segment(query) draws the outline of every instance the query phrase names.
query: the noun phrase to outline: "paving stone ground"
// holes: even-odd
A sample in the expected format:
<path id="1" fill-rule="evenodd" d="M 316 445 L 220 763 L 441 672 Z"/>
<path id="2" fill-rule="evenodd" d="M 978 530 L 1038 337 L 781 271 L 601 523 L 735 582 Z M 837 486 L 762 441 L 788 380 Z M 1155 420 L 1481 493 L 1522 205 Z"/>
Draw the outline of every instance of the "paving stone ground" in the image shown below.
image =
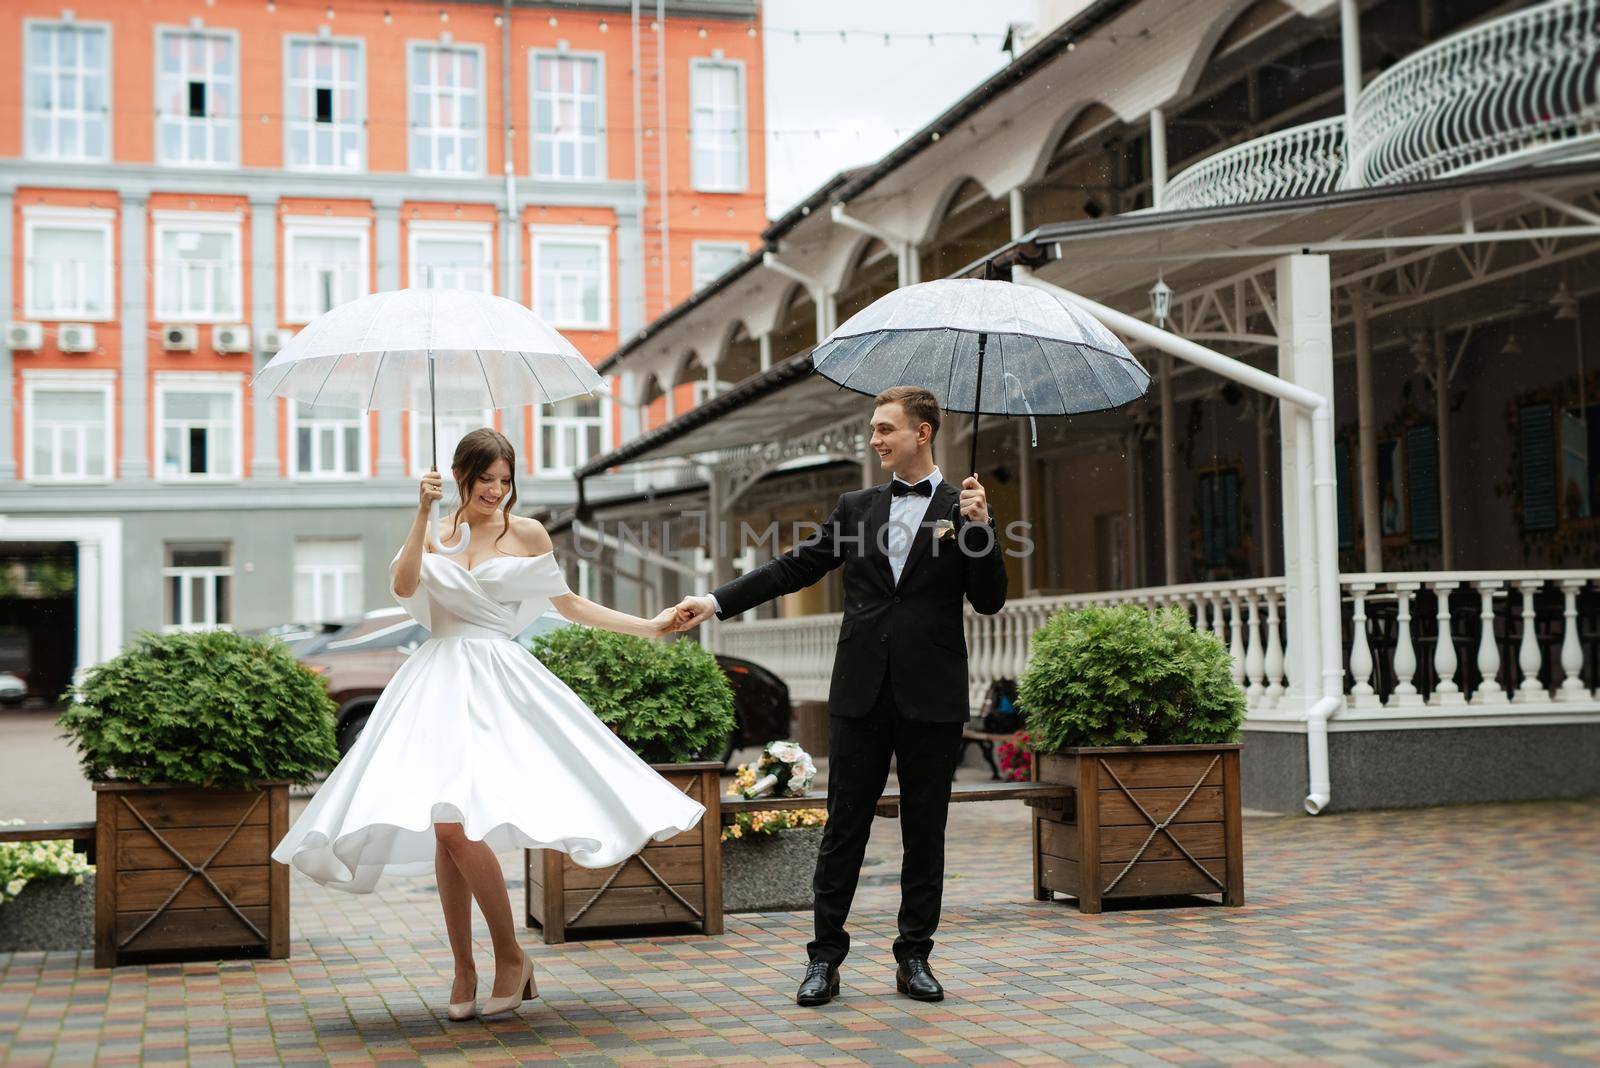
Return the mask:
<path id="1" fill-rule="evenodd" d="M 898 826 L 878 820 L 855 916 L 856 949 L 845 967 L 843 998 L 820 1010 L 793 1005 L 810 914 L 732 915 L 722 937 L 683 936 L 545 946 L 527 931 L 543 998 L 502 1019 L 453 1024 L 443 1017 L 451 967 L 430 879 L 393 880 L 370 896 L 337 895 L 295 875 L 291 959 L 95 969 L 88 953 L 0 955 L 0 1062 L 6 1065 L 474 1063 L 669 1064 L 1376 1064 L 1595 1065 L 1600 1050 L 1600 800 L 1246 820 L 1247 907 L 1229 910 L 1193 898 L 1181 908 L 1126 908 L 1083 917 L 1068 903 L 1030 899 L 1026 809 L 1016 803 L 959 805 L 952 811 L 945 915 L 934 962 L 951 996 L 941 1004 L 916 1004 L 893 993 L 891 948 L 897 897 Z M 480 965 L 488 982 L 487 933 L 480 929 Z"/>

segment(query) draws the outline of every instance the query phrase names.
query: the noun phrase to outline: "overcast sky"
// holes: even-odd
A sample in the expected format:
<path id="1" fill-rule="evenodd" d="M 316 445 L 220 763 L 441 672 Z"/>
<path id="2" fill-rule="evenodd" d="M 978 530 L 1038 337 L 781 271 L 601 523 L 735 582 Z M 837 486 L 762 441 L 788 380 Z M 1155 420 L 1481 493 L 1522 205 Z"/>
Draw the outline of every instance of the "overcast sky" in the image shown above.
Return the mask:
<path id="1" fill-rule="evenodd" d="M 937 115 L 1008 61 L 1000 46 L 1008 21 L 1035 22 L 1035 0 L 764 0 L 765 43 L 767 179 L 769 216 L 777 217 L 837 171 L 873 161 Z"/>

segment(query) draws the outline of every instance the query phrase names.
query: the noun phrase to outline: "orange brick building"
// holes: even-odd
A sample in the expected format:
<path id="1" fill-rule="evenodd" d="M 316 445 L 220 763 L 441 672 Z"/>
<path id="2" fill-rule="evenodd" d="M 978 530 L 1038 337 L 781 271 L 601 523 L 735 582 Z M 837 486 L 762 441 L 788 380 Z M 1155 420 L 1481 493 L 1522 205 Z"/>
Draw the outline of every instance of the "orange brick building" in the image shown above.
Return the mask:
<path id="1" fill-rule="evenodd" d="M 0 551 L 76 545 L 79 592 L 76 662 L 93 663 L 135 630 L 220 624 L 250 626 L 328 617 L 386 603 L 385 568 L 427 451 L 426 418 L 310 409 L 251 394 L 249 378 L 295 330 L 325 309 L 368 292 L 411 286 L 480 287 L 530 304 L 595 360 L 756 246 L 764 219 L 761 17 L 755 0 L 647 4 L 636 19 L 633 3 L 417 3 L 406 0 L 86 0 L 70 7 L 25 0 L 7 6 L 0 29 L 0 176 L 0 288 L 10 299 L 0 368 Z M 569 470 L 638 430 L 639 412 L 608 400 L 440 421 L 441 455 L 471 426 L 491 422 L 518 444 L 522 497 L 536 506 L 570 499 Z"/>

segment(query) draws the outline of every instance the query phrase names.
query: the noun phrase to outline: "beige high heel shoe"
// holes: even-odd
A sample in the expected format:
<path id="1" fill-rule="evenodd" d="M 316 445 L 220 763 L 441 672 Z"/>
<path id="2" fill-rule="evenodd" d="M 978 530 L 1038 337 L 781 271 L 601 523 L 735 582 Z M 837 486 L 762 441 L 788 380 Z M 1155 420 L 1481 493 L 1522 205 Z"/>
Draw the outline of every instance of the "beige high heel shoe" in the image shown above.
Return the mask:
<path id="1" fill-rule="evenodd" d="M 530 958 L 524 950 L 522 958 L 521 971 L 517 991 L 509 996 L 499 997 L 491 996 L 483 1001 L 479 1016 L 487 1017 L 514 1010 L 524 1002 L 539 997 Z"/>
<path id="2" fill-rule="evenodd" d="M 475 995 L 476 987 L 476 980 L 474 980 L 474 996 L 466 1002 L 453 1002 L 447 1004 L 447 1018 L 452 1021 L 459 1022 L 471 1019 L 477 1015 L 478 1007 Z"/>

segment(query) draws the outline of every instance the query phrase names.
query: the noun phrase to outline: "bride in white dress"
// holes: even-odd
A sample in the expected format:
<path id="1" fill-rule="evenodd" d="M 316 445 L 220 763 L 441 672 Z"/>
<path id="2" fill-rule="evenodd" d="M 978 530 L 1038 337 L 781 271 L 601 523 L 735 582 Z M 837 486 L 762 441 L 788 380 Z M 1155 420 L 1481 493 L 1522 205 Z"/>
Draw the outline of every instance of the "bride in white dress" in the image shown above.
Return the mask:
<path id="1" fill-rule="evenodd" d="M 469 551 L 453 558 L 437 554 L 425 543 L 428 511 L 443 494 L 440 474 L 430 471 L 421 481 L 417 516 L 391 569 L 393 593 L 409 613 L 432 632 L 389 682 L 361 735 L 272 853 L 326 887 L 369 893 L 383 874 L 435 874 L 456 971 L 447 1015 L 453 1020 L 508 1011 L 537 994 L 530 961 L 520 944 L 497 852 L 533 847 L 561 850 L 586 867 L 612 867 L 653 839 L 667 839 L 696 825 L 705 809 L 654 772 L 514 637 L 550 605 L 574 623 L 654 638 L 673 630 L 673 608 L 647 620 L 604 607 L 568 591 L 542 524 L 510 513 L 516 499 L 514 447 L 501 433 L 485 427 L 463 437 L 452 462 L 462 504 L 440 535 L 451 545 L 462 522 L 473 532 Z M 474 898 L 490 929 L 496 969 L 490 997 L 477 1006 L 470 907 Z"/>

